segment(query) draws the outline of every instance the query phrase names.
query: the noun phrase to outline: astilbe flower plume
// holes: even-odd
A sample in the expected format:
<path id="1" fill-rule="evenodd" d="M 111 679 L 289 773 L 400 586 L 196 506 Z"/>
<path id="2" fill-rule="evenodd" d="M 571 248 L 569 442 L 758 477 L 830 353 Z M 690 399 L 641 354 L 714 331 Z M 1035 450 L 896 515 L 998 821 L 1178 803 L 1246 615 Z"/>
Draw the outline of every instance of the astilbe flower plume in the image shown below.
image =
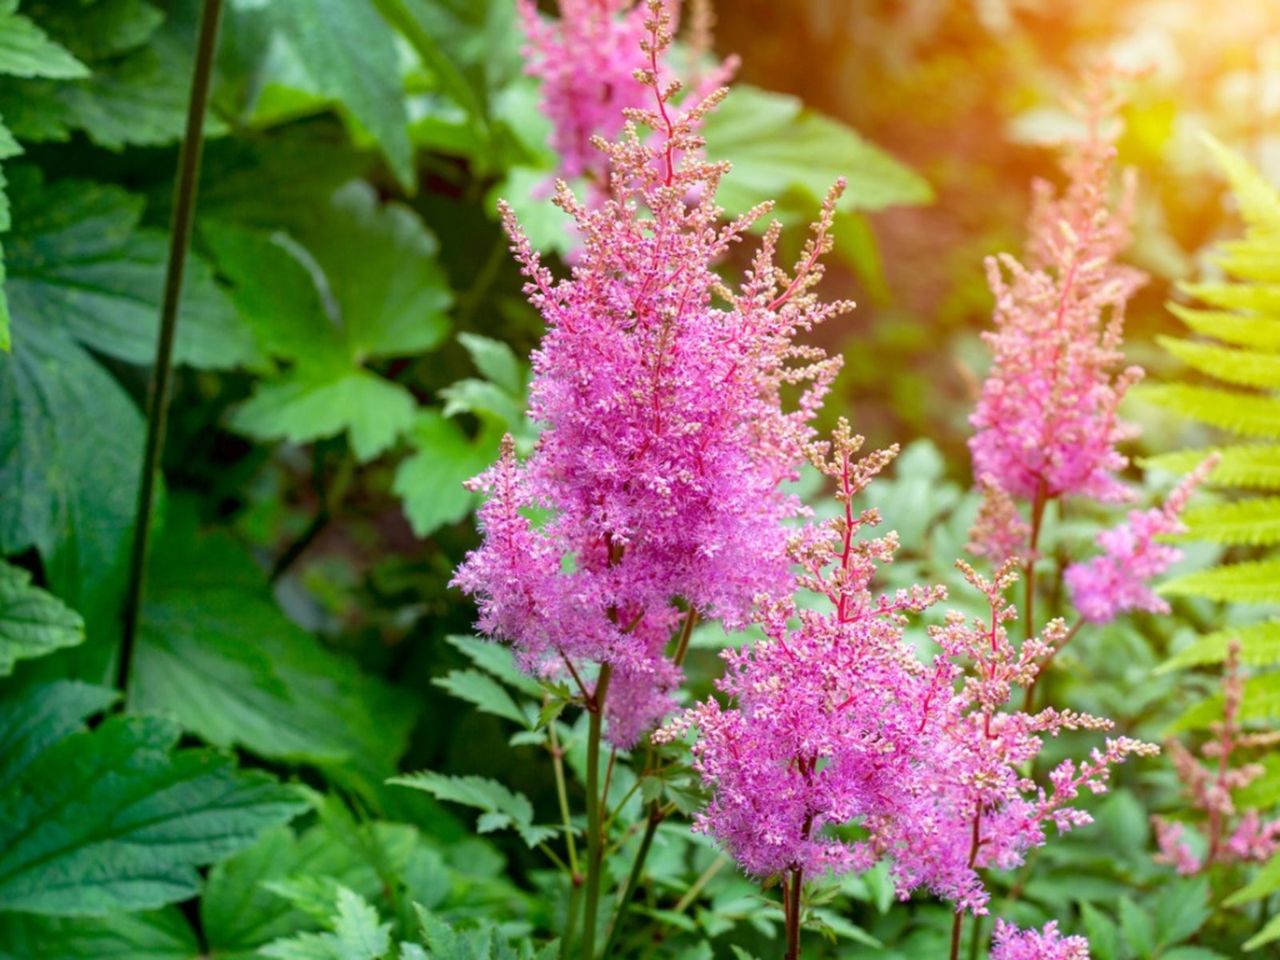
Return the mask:
<path id="1" fill-rule="evenodd" d="M 1126 521 L 1097 535 L 1096 541 L 1102 552 L 1089 560 L 1069 565 L 1064 573 L 1064 579 L 1077 609 L 1084 620 L 1094 623 L 1108 623 L 1121 613 L 1138 610 L 1154 613 L 1168 613 L 1169 605 L 1150 588 L 1150 582 L 1182 558 L 1181 550 L 1156 538 L 1184 532 L 1185 528 L 1179 518 L 1192 493 L 1218 462 L 1216 457 L 1210 457 L 1184 478 L 1170 494 L 1162 506 L 1143 511 L 1131 511 Z"/>
<path id="2" fill-rule="evenodd" d="M 1125 303 L 1146 279 L 1140 271 L 1117 263 L 1116 256 L 1129 244 L 1133 189 L 1129 178 L 1119 205 L 1112 208 L 1108 194 L 1116 152 L 1108 134 L 1116 107 L 1104 76 L 1094 77 L 1080 112 L 1085 123 L 1085 136 L 1071 144 L 1063 164 L 1069 183 L 1060 195 L 1044 182 L 1035 183 L 1025 263 L 1005 254 L 987 261 L 988 279 L 995 298 L 994 330 L 983 335 L 993 352 L 993 364 L 970 422 L 977 430 L 969 442 L 976 477 L 987 488 L 1033 504 L 1033 516 L 1050 499 L 1079 495 L 1108 502 L 1128 499 L 1127 489 L 1114 475 L 1128 463 L 1115 445 L 1133 433 L 1116 415 L 1120 399 L 1143 372 L 1137 367 L 1120 368 Z M 1011 553 L 1011 544 L 991 546 L 987 553 Z"/>
<path id="3" fill-rule="evenodd" d="M 1088 943 L 1083 937 L 1075 936 L 1064 937 L 1058 931 L 1057 922 L 1050 922 L 1040 931 L 1032 929 L 1022 930 L 1001 920 L 996 920 L 990 960 L 1090 960 Z"/>
<path id="4" fill-rule="evenodd" d="M 544 429 L 527 463 L 518 463 L 509 444 L 500 462 L 472 484 L 490 495 L 478 514 L 485 540 L 460 566 L 453 582 L 478 600 L 481 633 L 511 643 L 523 667 L 542 674 L 569 671 L 588 699 L 583 664 L 608 664 L 613 678 L 608 734 L 615 745 L 626 747 L 668 709 L 680 669 L 662 655 L 674 625 L 677 597 L 692 614 L 721 618 L 731 629 L 745 624 L 756 596 L 788 596 L 792 585 L 783 520 L 802 509 L 779 485 L 796 474 L 812 436 L 811 420 L 839 363 L 794 342 L 798 334 L 852 306 L 846 302 L 821 303 L 814 294 L 842 182 L 833 190 L 792 275 L 773 265 L 780 228 L 769 228 L 739 290 L 727 290 L 712 268 L 769 207 L 763 206 L 725 225 L 714 195 L 729 166 L 701 160 L 698 123 L 725 95 L 720 89 L 679 112 L 672 103 L 680 84 L 663 81 L 655 72 L 671 36 L 664 7 L 650 3 L 644 48 L 652 66 L 638 75 L 656 107 L 627 110 L 627 122 L 617 142 L 594 141 L 612 170 L 610 198 L 596 207 L 581 203 L 563 182 L 557 185 L 556 203 L 571 216 L 583 245 L 571 276 L 557 281 L 530 245 L 509 207 L 501 209 L 515 255 L 528 279 L 526 292 L 548 331 L 533 356 L 530 414 Z M 782 393 L 798 385 L 799 401 L 784 408 Z M 540 526 L 528 519 L 531 509 L 548 515 Z"/>
<path id="5" fill-rule="evenodd" d="M 1186 824 L 1156 816 L 1152 818 L 1159 850 L 1156 861 L 1174 866 L 1181 875 L 1196 874 L 1209 865 L 1268 861 L 1280 847 L 1280 819 L 1264 820 L 1257 809 L 1238 810 L 1233 794 L 1261 777 L 1266 769 L 1259 763 L 1232 764 L 1237 752 L 1274 746 L 1280 742 L 1280 732 L 1247 732 L 1241 728 L 1240 715 L 1244 692 L 1240 666 L 1240 641 L 1232 640 L 1228 646 L 1223 681 L 1223 719 L 1212 726 L 1213 736 L 1199 750 L 1207 765 L 1176 738 L 1166 742 L 1175 769 L 1194 810 L 1205 817 L 1203 855 L 1192 848 Z"/>

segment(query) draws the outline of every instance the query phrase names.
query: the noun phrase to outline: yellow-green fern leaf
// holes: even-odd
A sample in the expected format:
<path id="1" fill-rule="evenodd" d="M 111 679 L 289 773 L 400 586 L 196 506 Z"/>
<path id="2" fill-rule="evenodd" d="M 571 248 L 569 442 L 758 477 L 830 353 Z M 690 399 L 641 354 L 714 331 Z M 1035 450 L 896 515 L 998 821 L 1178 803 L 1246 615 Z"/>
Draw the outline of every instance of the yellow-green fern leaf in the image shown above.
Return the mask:
<path id="1" fill-rule="evenodd" d="M 1229 644 L 1234 640 L 1240 643 L 1240 658 L 1243 663 L 1253 666 L 1266 666 L 1280 664 L 1280 620 L 1270 620 L 1246 626 L 1228 628 L 1208 634 L 1167 661 L 1157 669 L 1159 673 L 1224 662 Z"/>
<path id="2" fill-rule="evenodd" d="M 1265 438 L 1280 438 L 1280 399 L 1268 396 L 1232 391 L 1215 387 L 1195 386 L 1185 384 L 1148 385 L 1134 392 L 1149 401 L 1172 410 L 1185 417 L 1240 434 Z"/>
<path id="3" fill-rule="evenodd" d="M 1209 456 L 1216 453 L 1221 459 L 1206 479 L 1206 485 L 1222 487 L 1237 487 L 1261 489 L 1280 489 L 1280 445 L 1268 444 L 1247 444 L 1221 449 L 1188 450 L 1141 459 L 1143 468 L 1161 470 L 1180 475 L 1188 473 Z"/>
<path id="4" fill-rule="evenodd" d="M 1266 350 L 1280 350 L 1280 319 L 1220 310 L 1197 309 L 1170 302 L 1167 307 L 1196 333 L 1232 344 Z"/>
<path id="5" fill-rule="evenodd" d="M 1169 595 L 1201 597 L 1222 602 L 1280 603 L 1280 560 L 1266 560 L 1240 563 L 1188 574 L 1165 583 L 1159 592 Z"/>
<path id="6" fill-rule="evenodd" d="M 1269 283 L 1280 282 L 1280 260 L 1276 254 L 1276 237 L 1267 237 L 1225 242 L 1219 245 L 1212 259 L 1231 275 L 1242 280 Z"/>
<path id="7" fill-rule="evenodd" d="M 1280 353 L 1263 352 L 1163 336 L 1157 339 L 1165 349 L 1190 367 L 1229 384 L 1259 388 L 1280 388 Z"/>
<path id="8" fill-rule="evenodd" d="M 1181 282 L 1178 288 L 1188 296 L 1213 307 L 1225 310 L 1241 310 L 1263 315 L 1280 315 L 1280 284 L 1249 284 L 1230 282 Z"/>
<path id="9" fill-rule="evenodd" d="M 1280 498 L 1268 497 L 1199 506 L 1186 510 L 1183 520 L 1189 530 L 1175 539 L 1204 541 L 1227 545 L 1264 546 L 1280 543 Z"/>
<path id="10" fill-rule="evenodd" d="M 1206 144 L 1229 179 L 1235 197 L 1249 230 L 1280 235 L 1280 194 L 1240 153 L 1225 146 L 1212 137 L 1206 136 Z"/>
<path id="11" fill-rule="evenodd" d="M 1243 722 L 1280 720 L 1280 673 L 1270 673 L 1244 681 L 1244 696 L 1238 718 Z M 1220 693 L 1200 701 L 1184 712 L 1172 725 L 1171 730 L 1176 731 L 1206 729 L 1223 718 L 1224 697 Z"/>

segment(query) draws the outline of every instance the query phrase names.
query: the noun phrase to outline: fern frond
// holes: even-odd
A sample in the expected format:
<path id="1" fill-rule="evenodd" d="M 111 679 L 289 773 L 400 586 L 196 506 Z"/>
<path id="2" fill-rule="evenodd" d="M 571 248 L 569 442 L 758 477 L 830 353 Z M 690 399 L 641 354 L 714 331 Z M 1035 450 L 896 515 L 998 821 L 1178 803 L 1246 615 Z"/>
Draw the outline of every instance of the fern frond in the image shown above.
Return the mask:
<path id="1" fill-rule="evenodd" d="M 1240 153 L 1227 147 L 1212 137 L 1205 137 L 1206 144 L 1227 176 L 1243 217 L 1250 232 L 1256 231 L 1280 236 L 1280 192 L 1255 169 Z"/>
<path id="2" fill-rule="evenodd" d="M 1240 434 L 1265 438 L 1280 438 L 1280 398 L 1232 391 L 1215 387 L 1196 386 L 1184 384 L 1147 385 L 1134 391 L 1144 399 L 1169 409 L 1185 417 Z"/>
<path id="3" fill-rule="evenodd" d="M 1268 316 L 1239 313 L 1231 311 L 1200 309 L 1170 302 L 1167 307 L 1186 324 L 1193 332 L 1231 344 L 1265 350 L 1280 350 L 1280 319 Z"/>
<path id="4" fill-rule="evenodd" d="M 1280 315 L 1280 284 L 1271 284 L 1204 281 L 1200 282 L 1181 282 L 1178 286 L 1183 293 L 1209 306 L 1225 310 L 1239 310 L 1261 315 Z"/>
<path id="5" fill-rule="evenodd" d="M 1201 541 L 1227 545 L 1264 546 L 1280 543 L 1280 498 L 1268 497 L 1199 506 L 1186 511 L 1183 519 L 1188 531 L 1174 539 Z"/>
<path id="6" fill-rule="evenodd" d="M 1244 695 L 1238 718 L 1243 722 L 1266 721 L 1280 719 L 1280 673 L 1270 673 L 1246 680 L 1244 684 Z M 1171 729 L 1175 731 L 1206 729 L 1224 718 L 1224 696 L 1220 693 L 1200 701 L 1188 709 L 1174 722 Z"/>
<path id="7" fill-rule="evenodd" d="M 1240 657 L 1242 663 L 1253 666 L 1267 666 L 1280 664 L 1280 620 L 1269 620 L 1247 626 L 1226 628 L 1206 635 L 1158 667 L 1156 673 L 1164 673 L 1187 668 L 1225 662 L 1228 645 L 1234 640 L 1240 642 Z"/>
<path id="8" fill-rule="evenodd" d="M 1280 282 L 1280 259 L 1276 255 L 1276 246 L 1273 238 L 1265 238 L 1271 242 L 1265 242 L 1256 237 L 1221 243 L 1212 258 L 1223 270 L 1242 281 L 1271 283 Z"/>
<path id="9" fill-rule="evenodd" d="M 1280 603 L 1280 560 L 1270 559 L 1235 564 L 1185 575 L 1164 584 L 1160 592 L 1168 595 L 1201 597 L 1221 602 Z"/>
<path id="10" fill-rule="evenodd" d="M 1265 352 L 1162 336 L 1157 340 L 1166 350 L 1190 367 L 1226 383 L 1255 388 L 1280 388 L 1280 353 Z"/>
<path id="11" fill-rule="evenodd" d="M 1210 455 L 1216 453 L 1221 460 L 1205 480 L 1210 486 L 1264 489 L 1280 489 L 1280 445 L 1266 444 L 1248 444 L 1219 449 L 1190 450 L 1144 458 L 1140 462 L 1145 469 L 1153 468 L 1180 475 L 1188 473 Z"/>

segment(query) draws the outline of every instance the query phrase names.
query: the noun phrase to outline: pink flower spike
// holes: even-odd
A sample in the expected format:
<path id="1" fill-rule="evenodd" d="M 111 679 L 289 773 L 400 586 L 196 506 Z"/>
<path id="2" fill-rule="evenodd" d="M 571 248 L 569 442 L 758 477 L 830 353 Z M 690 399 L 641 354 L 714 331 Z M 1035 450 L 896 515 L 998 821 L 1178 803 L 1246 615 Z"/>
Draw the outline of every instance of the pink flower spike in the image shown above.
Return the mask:
<path id="1" fill-rule="evenodd" d="M 1190 474 L 1170 493 L 1162 507 L 1130 512 L 1125 523 L 1097 535 L 1096 542 L 1103 552 L 1089 561 L 1069 565 L 1063 577 L 1083 619 L 1093 623 L 1108 623 L 1121 613 L 1136 610 L 1158 613 L 1168 613 L 1168 604 L 1150 588 L 1149 583 L 1182 558 L 1181 550 L 1157 541 L 1159 537 L 1179 533 L 1185 529 L 1179 518 L 1191 494 L 1218 462 L 1216 457 L 1209 457 Z"/>
<path id="2" fill-rule="evenodd" d="M 1041 931 L 1030 929 L 1024 930 L 997 918 L 990 960 L 1090 960 L 1088 941 L 1079 936 L 1064 937 L 1059 934 L 1056 921 L 1048 923 Z"/>

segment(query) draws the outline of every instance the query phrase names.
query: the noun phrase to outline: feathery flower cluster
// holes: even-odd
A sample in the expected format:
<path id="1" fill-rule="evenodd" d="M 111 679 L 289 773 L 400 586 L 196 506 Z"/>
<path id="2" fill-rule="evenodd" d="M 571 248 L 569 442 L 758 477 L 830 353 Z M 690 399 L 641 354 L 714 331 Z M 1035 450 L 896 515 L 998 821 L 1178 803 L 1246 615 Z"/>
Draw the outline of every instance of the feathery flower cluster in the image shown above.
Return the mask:
<path id="1" fill-rule="evenodd" d="M 1077 609 L 1085 620 L 1094 623 L 1107 623 L 1123 612 L 1142 610 L 1153 613 L 1168 613 L 1169 605 L 1150 588 L 1149 582 L 1182 558 L 1181 551 L 1166 543 L 1157 542 L 1158 537 L 1179 533 L 1186 530 L 1179 518 L 1192 493 L 1218 462 L 1216 457 L 1210 457 L 1184 478 L 1159 508 L 1130 512 L 1126 521 L 1097 535 L 1096 542 L 1103 552 L 1087 561 L 1073 564 L 1064 571 L 1064 579 Z"/>
<path id="2" fill-rule="evenodd" d="M 891 560 L 897 545 L 895 536 L 856 541 L 859 529 L 880 522 L 875 511 L 856 512 L 851 500 L 896 453 L 896 448 L 854 460 L 862 441 L 841 419 L 831 446 L 814 445 L 814 464 L 836 480 L 844 516 L 806 528 L 792 541 L 792 554 L 803 571 L 802 585 L 828 597 L 832 612 L 796 611 L 790 603 L 773 604 L 762 617 L 767 639 L 742 650 L 725 650 L 726 672 L 716 686 L 737 702 L 728 710 L 710 698 L 674 721 L 657 736 L 669 739 L 696 725 L 699 736 L 693 747 L 694 766 L 714 792 L 709 806 L 695 817 L 695 829 L 718 837 L 747 872 L 764 878 L 790 871 L 795 877 L 867 868 L 875 861 L 869 845 L 823 836 L 823 828 L 896 810 L 899 783 L 908 775 L 920 719 L 918 693 L 925 672 L 903 637 L 904 614 L 925 608 L 943 598 L 943 588 L 917 588 L 890 596 L 874 596 L 869 587 L 878 565 Z M 798 616 L 799 628 L 788 629 L 789 618 Z"/>
<path id="3" fill-rule="evenodd" d="M 1058 931 L 1057 922 L 1050 922 L 1040 932 L 1033 929 L 1022 930 L 997 918 L 990 960 L 1090 960 L 1088 941 L 1078 936 L 1063 937 Z"/>
<path id="4" fill-rule="evenodd" d="M 1087 134 L 1071 146 L 1063 165 L 1070 183 L 1060 196 L 1045 182 L 1035 183 L 1026 265 L 1007 255 L 987 260 L 988 279 L 996 299 L 995 330 L 985 335 L 995 357 L 971 422 L 977 431 L 969 442 L 976 477 L 988 488 L 1037 505 L 1064 496 L 1081 495 L 1104 501 L 1127 500 L 1128 491 L 1113 474 L 1128 463 L 1115 447 L 1133 431 L 1117 418 L 1117 406 L 1130 385 L 1142 376 L 1137 366 L 1119 371 L 1125 303 L 1146 278 L 1140 271 L 1116 263 L 1115 257 L 1129 243 L 1133 182 L 1128 179 L 1123 200 L 1114 211 L 1107 199 L 1115 152 L 1107 131 L 1117 104 L 1099 76 L 1091 83 L 1082 111 Z M 1006 544 L 991 546 L 987 552 L 1011 555 Z"/>
<path id="5" fill-rule="evenodd" d="M 1134 754 L 1151 755 L 1157 748 L 1120 736 L 1080 764 L 1067 759 L 1049 774 L 1049 789 L 1038 786 L 1021 772 L 1042 748 L 1044 736 L 1075 729 L 1106 730 L 1111 721 L 1049 708 L 1034 715 L 1004 710 L 1015 686 L 1027 686 L 1067 631 L 1058 619 L 1041 636 L 1015 646 L 1004 627 L 1016 614 L 1002 595 L 1018 579 L 1012 562 L 987 581 L 962 562 L 960 568 L 991 605 L 990 619 L 971 622 L 958 613 L 930 632 L 942 649 L 931 670 L 919 661 L 903 636 L 904 616 L 942 599 L 941 588 L 918 588 L 878 598 L 870 587 L 877 565 L 892 561 L 896 537 L 855 541 L 859 528 L 879 520 L 874 510 L 856 514 L 849 501 L 887 461 L 883 453 L 854 463 L 855 442 L 842 422 L 830 459 L 818 451 L 817 465 L 837 480 L 844 518 L 810 527 L 792 542 L 793 557 L 805 572 L 800 585 L 830 598 L 833 609 L 824 615 L 776 604 L 763 619 L 768 639 L 745 651 L 726 651 L 727 670 L 719 689 L 736 701 L 728 709 L 709 699 L 667 726 L 660 737 L 696 726 L 695 767 L 714 794 L 695 827 L 720 839 L 747 872 L 763 877 L 789 872 L 794 882 L 807 874 L 865 868 L 882 858 L 890 859 L 897 890 L 903 898 L 922 885 L 967 911 L 985 913 L 988 895 L 978 871 L 984 867 L 1012 868 L 1022 863 L 1028 849 L 1045 844 L 1047 824 L 1063 832 L 1091 821 L 1075 804 L 1082 792 L 1105 792 L 1111 766 Z M 858 821 L 866 838 L 847 843 L 822 833 L 823 827 Z"/>
<path id="6" fill-rule="evenodd" d="M 698 123 L 724 96 L 720 89 L 682 112 L 672 106 L 679 83 L 664 83 L 653 68 L 639 76 L 657 106 L 652 110 L 632 109 L 618 142 L 595 140 L 611 169 L 612 195 L 598 207 L 587 207 L 561 182 L 555 200 L 572 218 L 584 244 L 571 277 L 557 281 L 532 249 L 508 207 L 502 210 L 514 253 L 528 279 L 525 291 L 548 327 L 534 358 L 530 414 L 545 427 L 531 458 L 519 465 L 509 444 L 498 464 L 472 484 L 490 495 L 478 514 L 485 541 L 459 568 L 453 582 L 478 600 L 481 632 L 512 644 L 524 668 L 541 673 L 570 672 L 591 704 L 580 665 L 609 664 L 613 676 L 608 736 L 624 748 L 670 707 L 679 664 L 663 661 L 678 597 L 696 614 L 723 619 L 732 630 L 746 623 L 756 595 L 783 597 L 792 591 L 784 519 L 802 510 L 778 485 L 796 474 L 813 433 L 809 424 L 839 364 L 817 350 L 796 345 L 796 335 L 852 307 L 848 302 L 821 303 L 814 294 L 842 182 L 835 186 L 792 275 L 773 264 L 781 228 L 769 228 L 740 289 L 728 291 L 712 267 L 765 211 L 767 204 L 724 226 L 714 197 L 728 165 L 702 161 Z M 649 4 L 644 49 L 655 69 L 670 40 L 666 10 L 655 0 Z M 782 392 L 796 386 L 800 396 L 793 408 L 784 408 Z M 539 527 L 527 515 L 540 510 L 550 517 Z"/>
<path id="7" fill-rule="evenodd" d="M 1156 861 L 1174 866 L 1180 874 L 1193 875 L 1211 864 L 1269 860 L 1280 847 L 1280 819 L 1264 821 L 1256 809 L 1238 812 L 1232 793 L 1247 786 L 1264 773 L 1263 765 L 1254 762 L 1232 767 L 1233 755 L 1242 750 L 1276 746 L 1280 741 L 1280 731 L 1249 733 L 1242 730 L 1238 719 L 1243 698 L 1243 679 L 1240 672 L 1240 642 L 1229 644 L 1223 679 L 1224 719 L 1212 727 L 1213 737 L 1199 749 L 1208 766 L 1174 738 L 1166 743 L 1176 771 L 1194 808 L 1206 816 L 1204 854 L 1197 854 L 1189 840 L 1186 825 L 1157 816 L 1152 818 L 1159 850 Z"/>

